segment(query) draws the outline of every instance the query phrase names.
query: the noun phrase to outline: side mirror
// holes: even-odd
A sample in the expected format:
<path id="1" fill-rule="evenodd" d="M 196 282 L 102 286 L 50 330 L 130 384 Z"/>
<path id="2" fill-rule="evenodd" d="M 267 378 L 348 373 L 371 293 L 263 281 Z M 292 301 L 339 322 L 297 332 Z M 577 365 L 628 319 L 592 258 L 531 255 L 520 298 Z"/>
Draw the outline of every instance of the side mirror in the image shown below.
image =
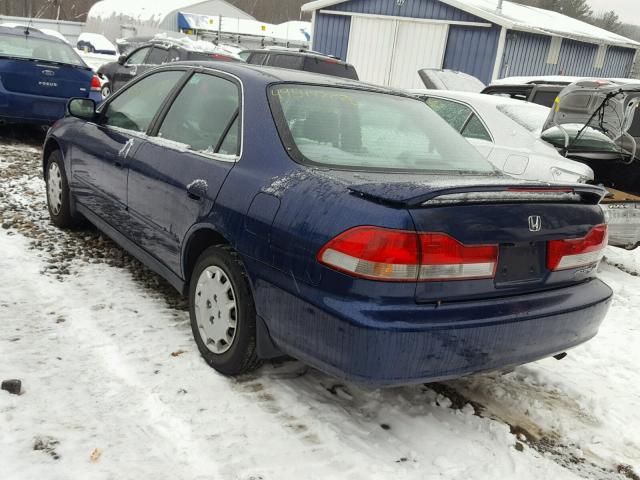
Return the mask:
<path id="1" fill-rule="evenodd" d="M 118 64 L 123 65 L 124 65 L 125 61 L 126 61 L 127 57 L 126 55 L 120 55 L 117 60 Z"/>
<path id="2" fill-rule="evenodd" d="M 94 100 L 86 98 L 73 98 L 68 101 L 67 110 L 69 115 L 78 118 L 85 120 L 90 121 L 94 120 L 96 116 L 96 103 Z"/>

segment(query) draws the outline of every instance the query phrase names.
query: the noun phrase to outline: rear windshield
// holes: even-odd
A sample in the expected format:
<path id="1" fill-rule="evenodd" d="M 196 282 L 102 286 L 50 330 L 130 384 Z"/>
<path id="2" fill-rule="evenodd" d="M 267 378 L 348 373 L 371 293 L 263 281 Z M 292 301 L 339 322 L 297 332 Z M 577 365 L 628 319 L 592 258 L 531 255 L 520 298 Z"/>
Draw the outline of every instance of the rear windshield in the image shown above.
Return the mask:
<path id="1" fill-rule="evenodd" d="M 67 64 L 82 67 L 86 67 L 86 65 L 70 46 L 61 42 L 53 41 L 26 35 L 8 35 L 0 34 L 0 56 L 31 59 Z"/>
<path id="2" fill-rule="evenodd" d="M 271 87 L 269 93 L 270 101 L 283 142 L 295 160 L 308 164 L 346 169 L 388 171 L 482 173 L 494 173 L 493 167 L 463 138 L 422 101 L 394 95 L 343 88 L 308 85 L 282 84 Z"/>
<path id="3" fill-rule="evenodd" d="M 332 59 L 308 58 L 305 59 L 304 70 L 310 72 L 358 80 L 358 77 L 355 69 L 352 65 L 343 63 Z"/>

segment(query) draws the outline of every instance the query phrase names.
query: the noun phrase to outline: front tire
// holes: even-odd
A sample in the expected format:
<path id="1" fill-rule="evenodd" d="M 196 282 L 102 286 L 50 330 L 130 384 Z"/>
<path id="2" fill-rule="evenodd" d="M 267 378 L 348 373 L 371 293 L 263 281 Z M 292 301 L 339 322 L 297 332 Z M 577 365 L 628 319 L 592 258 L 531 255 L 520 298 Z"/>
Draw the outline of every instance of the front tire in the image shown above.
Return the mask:
<path id="1" fill-rule="evenodd" d="M 51 221 L 55 225 L 61 228 L 68 228 L 74 226 L 76 221 L 71 212 L 71 195 L 64 167 L 63 159 L 60 150 L 54 150 L 50 154 L 47 160 L 46 172 L 45 176 L 47 196 L 47 203 Z"/>
<path id="2" fill-rule="evenodd" d="M 208 364 L 223 375 L 232 376 L 243 374 L 255 369 L 260 365 L 256 349 L 256 313 L 253 299 L 244 267 L 237 253 L 228 246 L 219 245 L 206 249 L 199 258 L 190 279 L 189 306 L 191 325 L 195 341 L 202 356 Z"/>

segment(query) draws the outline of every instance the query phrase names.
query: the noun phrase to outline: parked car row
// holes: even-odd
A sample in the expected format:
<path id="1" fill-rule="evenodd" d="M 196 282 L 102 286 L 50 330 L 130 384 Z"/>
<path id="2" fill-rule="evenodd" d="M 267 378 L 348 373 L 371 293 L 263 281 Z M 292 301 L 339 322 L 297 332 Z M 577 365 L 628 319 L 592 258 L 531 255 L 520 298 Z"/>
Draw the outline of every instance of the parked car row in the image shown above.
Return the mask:
<path id="1" fill-rule="evenodd" d="M 50 219 L 64 229 L 83 216 L 188 296 L 193 336 L 204 359 L 222 374 L 237 375 L 254 369 L 263 359 L 288 354 L 338 377 L 377 385 L 422 382 L 505 368 L 560 353 L 594 336 L 609 306 L 612 291 L 595 274 L 607 242 L 607 224 L 599 203 L 606 191 L 598 186 L 575 182 L 591 172 L 566 160 L 567 177 L 557 184 L 510 177 L 499 171 L 490 160 L 518 154 L 516 149 L 483 156 L 459 134 L 487 142 L 500 139 L 477 108 L 461 111 L 467 100 L 426 92 L 426 101 L 411 94 L 326 75 L 238 62 L 184 62 L 170 63 L 137 75 L 99 105 L 85 97 L 70 101 L 67 116 L 49 130 L 42 154 Z M 539 155 L 549 155 L 531 134 L 521 148 L 539 149 Z"/>

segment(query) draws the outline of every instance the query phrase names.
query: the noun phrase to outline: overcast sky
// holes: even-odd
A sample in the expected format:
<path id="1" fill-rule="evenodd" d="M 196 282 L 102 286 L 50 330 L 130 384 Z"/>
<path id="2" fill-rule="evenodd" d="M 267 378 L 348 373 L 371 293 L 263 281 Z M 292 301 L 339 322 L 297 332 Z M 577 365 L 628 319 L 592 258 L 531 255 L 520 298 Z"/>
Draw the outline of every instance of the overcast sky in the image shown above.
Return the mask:
<path id="1" fill-rule="evenodd" d="M 640 25 L 640 0 L 589 0 L 588 2 L 595 14 L 602 11 L 614 10 L 618 15 L 621 21 L 627 23 L 632 23 Z"/>

